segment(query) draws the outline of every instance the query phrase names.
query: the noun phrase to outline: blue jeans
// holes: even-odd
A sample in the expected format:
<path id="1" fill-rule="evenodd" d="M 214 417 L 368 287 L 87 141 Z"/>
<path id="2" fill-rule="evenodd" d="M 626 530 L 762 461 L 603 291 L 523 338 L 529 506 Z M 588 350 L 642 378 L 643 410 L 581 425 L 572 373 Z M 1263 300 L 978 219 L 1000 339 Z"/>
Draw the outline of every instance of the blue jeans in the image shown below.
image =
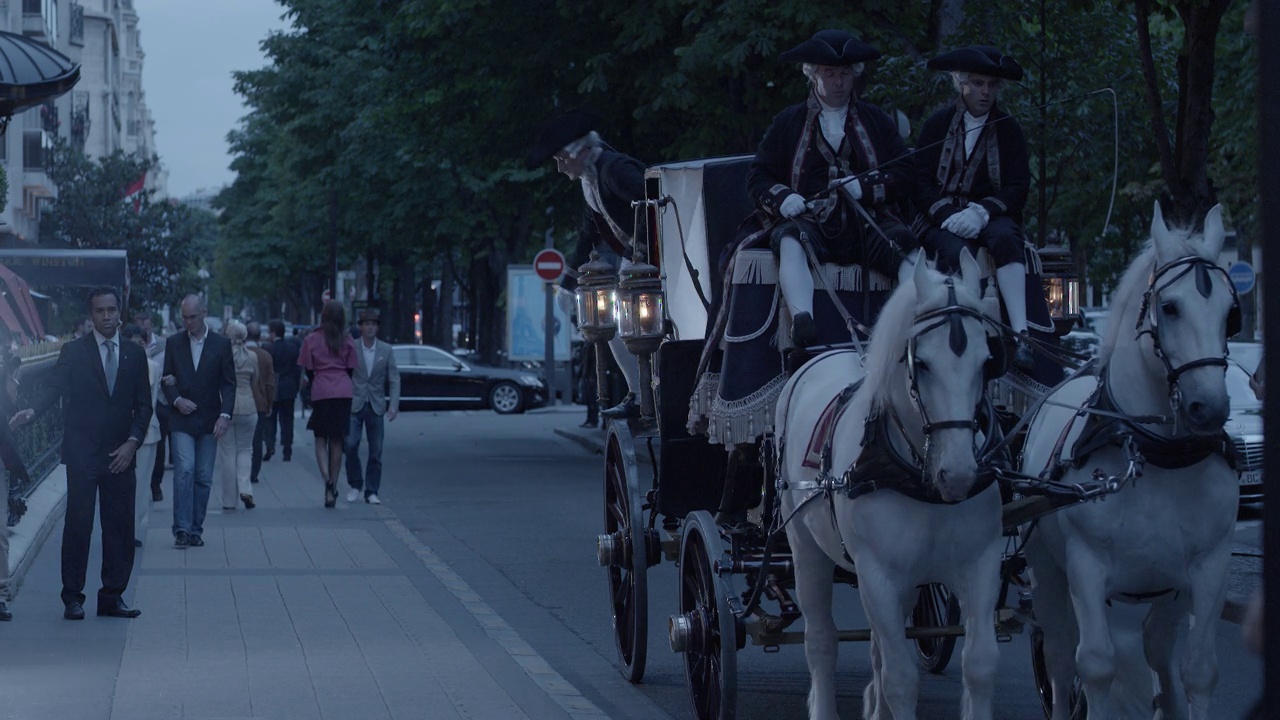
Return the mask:
<path id="1" fill-rule="evenodd" d="M 384 417 L 373 411 L 367 402 L 361 410 L 350 415 L 349 429 L 345 444 L 347 476 L 350 487 L 360 490 L 363 486 L 365 497 L 379 493 L 382 470 L 381 458 L 384 432 Z M 367 429 L 369 448 L 368 452 L 367 473 L 362 474 L 358 451 L 362 434 Z M 361 475 L 367 475 L 363 481 Z"/>
<path id="2" fill-rule="evenodd" d="M 217 440 L 212 433 L 195 436 L 175 431 L 170 434 L 174 458 L 173 491 L 173 533 L 181 531 L 196 536 L 202 536 L 203 526 L 210 495 L 217 449 Z"/>

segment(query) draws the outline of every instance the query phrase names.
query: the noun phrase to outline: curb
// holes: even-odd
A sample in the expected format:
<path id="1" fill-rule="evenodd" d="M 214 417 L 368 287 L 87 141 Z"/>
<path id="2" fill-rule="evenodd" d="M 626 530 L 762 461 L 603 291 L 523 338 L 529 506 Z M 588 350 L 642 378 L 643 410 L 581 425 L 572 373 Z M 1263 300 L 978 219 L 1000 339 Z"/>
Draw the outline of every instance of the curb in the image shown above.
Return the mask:
<path id="1" fill-rule="evenodd" d="M 594 439 L 583 434 L 575 432 L 562 428 L 553 428 L 554 433 L 571 441 L 593 454 L 602 455 L 604 451 L 604 443 L 602 439 Z"/>
<path id="2" fill-rule="evenodd" d="M 28 498 L 28 512 L 13 530 L 10 540 L 9 595 L 16 598 L 22 582 L 56 523 L 64 515 L 66 500 L 66 467 L 59 464 Z"/>

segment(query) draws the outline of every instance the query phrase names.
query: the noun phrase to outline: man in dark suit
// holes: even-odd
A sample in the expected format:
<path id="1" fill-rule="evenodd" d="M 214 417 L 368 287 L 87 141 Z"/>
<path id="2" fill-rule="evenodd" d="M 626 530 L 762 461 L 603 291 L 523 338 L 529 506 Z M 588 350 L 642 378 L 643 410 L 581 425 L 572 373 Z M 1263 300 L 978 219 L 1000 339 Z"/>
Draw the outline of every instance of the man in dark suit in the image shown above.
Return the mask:
<path id="1" fill-rule="evenodd" d="M 146 352 L 134 342 L 122 342 L 117 331 L 120 325 L 120 300 L 115 288 L 103 287 L 92 289 L 87 299 L 94 330 L 65 344 L 34 407 L 20 414 L 23 422 L 61 400 L 64 428 L 61 458 L 67 469 L 67 497 L 61 559 L 65 619 L 83 620 L 84 586 L 96 504 L 100 512 L 102 527 L 102 586 L 97 595 L 97 616 L 136 618 L 141 611 L 127 607 L 122 597 L 131 575 L 135 549 L 134 504 L 136 481 L 134 455 L 146 435 L 153 412 Z"/>
<path id="2" fill-rule="evenodd" d="M 276 387 L 272 414 L 267 423 L 265 437 L 266 450 L 263 456 L 265 462 L 274 455 L 277 418 L 279 424 L 281 448 L 284 462 L 290 461 L 294 431 L 294 411 L 300 383 L 300 369 L 297 363 L 299 354 L 299 344 L 285 337 L 285 324 L 280 320 L 272 320 L 269 324 L 271 341 L 266 349 L 271 354 L 276 376 Z"/>
<path id="3" fill-rule="evenodd" d="M 162 389 L 174 410 L 171 416 L 171 443 L 174 455 L 173 528 L 176 548 L 201 547 L 204 521 L 211 489 L 218 440 L 227 430 L 235 402 L 236 385 L 230 340 L 209 331 L 205 321 L 207 310 L 203 298 L 190 294 L 180 303 L 184 331 L 171 335 L 166 342 Z"/>

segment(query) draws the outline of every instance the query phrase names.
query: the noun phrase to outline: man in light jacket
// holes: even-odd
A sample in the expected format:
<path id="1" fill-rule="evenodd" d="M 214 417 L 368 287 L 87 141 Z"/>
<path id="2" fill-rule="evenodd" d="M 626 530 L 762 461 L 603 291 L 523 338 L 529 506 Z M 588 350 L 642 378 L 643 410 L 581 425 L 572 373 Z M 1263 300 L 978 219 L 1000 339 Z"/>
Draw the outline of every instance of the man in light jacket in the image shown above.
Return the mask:
<path id="1" fill-rule="evenodd" d="M 376 338 L 380 325 L 378 309 L 369 308 L 360 311 L 358 318 L 360 333 L 358 348 L 358 364 L 352 376 L 353 392 L 350 423 L 345 448 L 348 481 L 350 488 L 346 498 L 348 502 L 356 502 L 362 491 L 367 503 L 378 504 L 382 470 L 381 456 L 384 432 L 384 414 L 389 422 L 397 417 L 400 392 L 400 377 L 390 344 Z M 367 431 L 368 449 L 367 471 L 362 473 L 359 452 L 361 437 Z"/>

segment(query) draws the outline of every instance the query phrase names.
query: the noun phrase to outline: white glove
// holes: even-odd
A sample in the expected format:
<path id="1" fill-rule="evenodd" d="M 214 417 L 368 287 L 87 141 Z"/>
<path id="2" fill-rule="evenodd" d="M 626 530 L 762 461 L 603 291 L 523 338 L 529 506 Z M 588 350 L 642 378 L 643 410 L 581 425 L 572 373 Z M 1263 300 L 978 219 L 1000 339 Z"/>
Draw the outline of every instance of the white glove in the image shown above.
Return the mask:
<path id="1" fill-rule="evenodd" d="M 969 207 L 947 218 L 943 223 L 942 228 L 964 239 L 975 239 L 986 224 L 982 214 L 973 207 Z"/>
<path id="2" fill-rule="evenodd" d="M 807 209 L 804 199 L 800 194 L 792 193 L 784 199 L 779 208 L 780 214 L 787 218 L 794 218 L 804 213 Z"/>
<path id="3" fill-rule="evenodd" d="M 563 314 L 567 317 L 572 317 L 576 311 L 576 294 L 568 290 L 561 286 L 556 286 L 555 291 L 555 300 L 557 305 Z"/>
<path id="4" fill-rule="evenodd" d="M 863 191 L 860 182 L 857 178 L 849 179 L 832 180 L 831 187 L 838 187 L 851 202 L 857 202 L 863 197 Z"/>

